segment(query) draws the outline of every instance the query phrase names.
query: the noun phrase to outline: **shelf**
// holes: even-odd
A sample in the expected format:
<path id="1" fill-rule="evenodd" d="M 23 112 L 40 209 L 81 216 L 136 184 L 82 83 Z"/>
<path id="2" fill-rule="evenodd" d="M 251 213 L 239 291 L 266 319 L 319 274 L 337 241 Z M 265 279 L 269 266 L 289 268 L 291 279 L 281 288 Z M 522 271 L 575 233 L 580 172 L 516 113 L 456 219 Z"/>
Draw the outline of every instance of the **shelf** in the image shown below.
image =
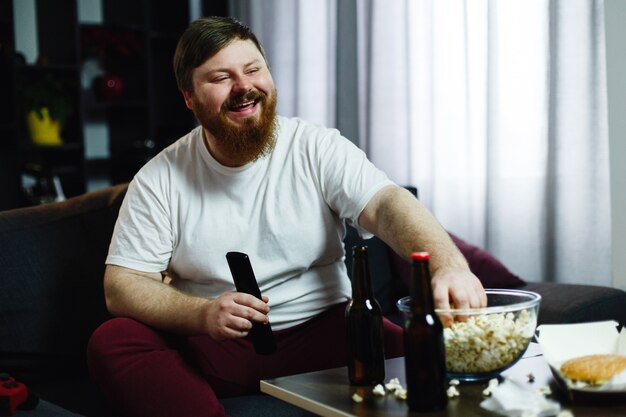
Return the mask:
<path id="1" fill-rule="evenodd" d="M 189 2 L 173 0 L 154 1 L 146 0 L 101 0 L 103 23 L 80 23 L 78 13 L 78 0 L 35 0 L 35 33 L 39 55 L 45 58 L 45 65 L 24 64 L 14 58 L 15 32 L 24 31 L 23 25 L 15 26 L 13 8 L 20 0 L 0 0 L 0 89 L 3 93 L 0 106 L 0 162 L 11 169 L 0 182 L 5 191 L 0 209 L 18 207 L 23 201 L 22 185 L 19 178 L 26 165 L 40 166 L 44 173 L 53 172 L 59 176 L 67 197 L 83 193 L 91 179 L 98 177 L 99 183 L 107 183 L 105 176 L 113 183 L 129 181 L 141 166 L 162 149 L 192 129 L 196 123 L 192 113 L 186 108 L 177 87 L 172 68 L 172 59 L 178 39 L 189 24 Z M 66 142 L 59 146 L 36 146 L 30 142 L 22 112 L 17 111 L 23 92 L 16 88 L 17 80 L 36 80 L 51 73 L 70 82 L 69 92 L 74 110 L 60 134 Z M 89 87 L 83 87 L 81 76 L 92 77 L 100 70 L 84 63 L 94 58 L 100 61 L 102 69 L 124 78 L 124 94 L 118 102 L 98 101 Z M 104 39 L 86 39 L 93 32 L 111 34 L 116 46 L 125 47 L 124 38 L 133 38 L 131 54 L 120 59 L 105 59 L 99 48 L 87 50 L 87 42 Z M 90 161 L 85 160 L 85 133 L 105 137 L 109 152 L 104 160 Z M 228 0 L 201 0 L 204 13 L 226 15 Z M 86 120 L 93 123 L 94 129 L 85 129 Z"/>
<path id="2" fill-rule="evenodd" d="M 43 176 L 52 176 L 56 175 L 61 176 L 65 176 L 78 174 L 81 171 L 74 165 L 69 164 L 65 165 L 56 165 L 51 168 L 46 166 L 42 164 L 27 162 L 24 166 L 23 172 L 29 174 Z"/>
<path id="3" fill-rule="evenodd" d="M 44 74 L 50 72 L 57 72 L 62 73 L 75 74 L 78 70 L 77 65 L 59 64 L 49 64 L 39 65 L 16 63 L 15 65 L 16 72 L 17 71 L 28 73 L 39 73 Z"/>
<path id="4" fill-rule="evenodd" d="M 137 34 L 141 34 L 144 30 L 144 28 L 142 25 L 135 23 L 108 23 L 105 22 L 101 23 L 81 23 L 80 25 L 81 35 L 84 30 L 102 29 L 114 32 L 132 32 Z"/>
<path id="5" fill-rule="evenodd" d="M 189 25 L 189 6 L 187 2 L 170 1 L 154 2 L 143 0 L 126 0 L 122 2 L 108 1 L 103 3 L 103 24 L 89 24 L 79 26 L 82 35 L 93 35 L 102 41 L 107 34 L 111 34 L 110 40 L 116 42 L 126 34 L 137 35 L 141 41 L 140 50 L 134 52 L 124 62 L 123 73 L 107 64 L 111 61 L 98 58 L 105 72 L 121 76 L 124 80 L 124 97 L 121 101 L 107 102 L 97 101 L 91 88 L 82 92 L 86 117 L 101 123 L 106 123 L 109 148 L 109 171 L 113 182 L 129 181 L 140 167 L 162 149 L 180 136 L 180 132 L 188 132 L 193 126 L 193 117 L 185 105 L 177 87 L 172 68 L 172 59 L 178 38 Z"/>
<path id="6" fill-rule="evenodd" d="M 58 174 L 68 197 L 85 192 L 83 127 L 80 87 L 80 63 L 78 57 L 78 29 L 77 0 L 34 0 L 35 14 L 32 20 L 34 27 L 13 22 L 15 5 L 23 0 L 0 0 L 0 53 L 0 91 L 4 92 L 0 105 L 0 132 L 2 136 L 2 149 L 0 161 L 5 169 L 1 209 L 15 208 L 25 205 L 22 173 L 36 165 L 42 172 Z M 26 91 L 23 87 L 44 79 L 53 74 L 65 87 L 63 92 L 67 97 L 72 111 L 63 127 L 61 135 L 67 143 L 59 146 L 37 146 L 31 142 L 26 125 L 23 107 Z M 28 64 L 19 59 L 15 46 L 15 31 L 24 36 L 35 37 L 38 64 Z M 56 98 L 58 93 L 52 93 Z"/>
<path id="7" fill-rule="evenodd" d="M 163 40 L 173 41 L 177 43 L 179 38 L 182 33 L 183 32 L 165 32 L 161 31 L 151 30 L 148 34 L 151 38 L 151 39 L 156 41 Z"/>
<path id="8" fill-rule="evenodd" d="M 121 99 L 117 101 L 104 101 L 96 99 L 92 91 L 90 90 L 83 90 L 83 102 L 84 108 L 88 111 L 105 111 L 120 108 L 130 109 L 145 108 L 148 104 L 145 99 Z"/>
<path id="9" fill-rule="evenodd" d="M 31 153 L 60 153 L 81 151 L 85 148 L 82 143 L 70 143 L 72 142 L 59 145 L 46 146 L 42 145 L 38 145 L 30 143 L 26 145 L 22 148 L 24 152 Z"/>

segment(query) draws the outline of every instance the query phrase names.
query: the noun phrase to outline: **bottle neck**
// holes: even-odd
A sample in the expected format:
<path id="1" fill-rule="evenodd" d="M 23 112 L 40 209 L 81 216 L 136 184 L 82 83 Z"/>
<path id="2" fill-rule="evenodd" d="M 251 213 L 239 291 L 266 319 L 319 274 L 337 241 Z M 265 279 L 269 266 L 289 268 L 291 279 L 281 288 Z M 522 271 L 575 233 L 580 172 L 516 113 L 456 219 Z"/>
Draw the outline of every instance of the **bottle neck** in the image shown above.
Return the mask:
<path id="1" fill-rule="evenodd" d="M 431 279 L 428 259 L 412 259 L 412 266 L 411 299 L 411 310 L 413 313 L 424 314 L 434 312 L 434 301 L 432 292 Z"/>
<path id="2" fill-rule="evenodd" d="M 368 260 L 367 247 L 362 246 L 353 248 L 352 282 L 352 301 L 361 301 L 373 298 L 373 292 L 369 266 Z"/>

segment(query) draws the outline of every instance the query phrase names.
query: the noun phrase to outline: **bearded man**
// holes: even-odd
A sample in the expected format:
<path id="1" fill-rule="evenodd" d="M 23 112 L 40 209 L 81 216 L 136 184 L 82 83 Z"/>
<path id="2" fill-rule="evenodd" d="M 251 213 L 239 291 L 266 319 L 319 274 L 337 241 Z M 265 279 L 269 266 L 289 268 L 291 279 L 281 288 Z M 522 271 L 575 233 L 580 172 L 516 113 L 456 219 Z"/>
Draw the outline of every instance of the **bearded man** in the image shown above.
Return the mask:
<path id="1" fill-rule="evenodd" d="M 480 307 L 487 302 L 481 285 L 442 227 L 409 192 L 397 186 L 367 160 L 366 155 L 338 132 L 295 118 L 276 116 L 277 93 L 261 46 L 251 30 L 231 18 L 209 17 L 194 21 L 180 39 L 174 57 L 175 76 L 187 107 L 193 111 L 200 125 L 156 156 L 141 169 L 130 184 L 117 221 L 109 251 L 104 280 L 107 307 L 115 317 L 95 330 L 88 347 L 90 373 L 110 402 L 125 416 L 222 416 L 226 414 L 218 398 L 259 392 L 259 380 L 345 365 L 348 358 L 343 312 L 352 292 L 344 261 L 344 221 L 354 225 L 365 238 L 376 234 L 404 257 L 415 251 L 430 251 L 434 295 L 437 306 Z M 229 251 L 248 253 L 264 299 L 236 291 L 225 255 Z M 248 334 L 253 324 L 271 322 L 277 347 L 272 355 L 257 355 Z M 385 351 L 388 358 L 403 355 L 402 329 L 385 320 Z"/>

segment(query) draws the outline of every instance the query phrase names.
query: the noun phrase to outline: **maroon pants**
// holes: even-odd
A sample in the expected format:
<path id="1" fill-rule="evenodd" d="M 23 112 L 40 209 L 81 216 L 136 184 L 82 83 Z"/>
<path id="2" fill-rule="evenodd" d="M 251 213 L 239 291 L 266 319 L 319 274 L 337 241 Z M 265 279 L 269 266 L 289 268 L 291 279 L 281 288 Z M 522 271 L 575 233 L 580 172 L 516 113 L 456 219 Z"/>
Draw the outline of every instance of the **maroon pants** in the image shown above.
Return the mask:
<path id="1" fill-rule="evenodd" d="M 129 318 L 116 318 L 105 322 L 92 334 L 87 351 L 89 369 L 93 379 L 100 387 L 111 404 L 120 412 L 129 417 L 203 417 L 224 416 L 224 410 L 217 398 L 259 393 L 259 380 L 347 365 L 347 348 L 344 316 L 345 304 L 340 304 L 307 322 L 289 329 L 274 332 L 278 349 L 274 355 L 257 355 L 249 338 L 216 342 L 210 336 L 179 336 L 163 333 Z M 400 327 L 385 320 L 385 348 L 387 358 L 403 355 L 403 333 Z"/>

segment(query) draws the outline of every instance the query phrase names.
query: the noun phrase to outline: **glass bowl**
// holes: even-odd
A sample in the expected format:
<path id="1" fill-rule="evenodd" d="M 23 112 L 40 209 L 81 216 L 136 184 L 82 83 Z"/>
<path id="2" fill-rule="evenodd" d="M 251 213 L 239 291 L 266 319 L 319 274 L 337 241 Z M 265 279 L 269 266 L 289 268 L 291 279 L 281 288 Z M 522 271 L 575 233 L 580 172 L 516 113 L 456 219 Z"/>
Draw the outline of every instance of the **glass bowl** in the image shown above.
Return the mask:
<path id="1" fill-rule="evenodd" d="M 487 307 L 476 309 L 437 309 L 436 311 L 444 324 L 444 339 L 445 343 L 447 375 L 449 379 L 457 379 L 461 381 L 480 381 L 497 377 L 500 373 L 513 365 L 522 357 L 535 333 L 541 295 L 528 291 L 501 289 L 486 289 Z M 402 315 L 405 325 L 411 316 L 409 303 L 411 298 L 407 296 L 398 300 L 397 306 Z"/>

